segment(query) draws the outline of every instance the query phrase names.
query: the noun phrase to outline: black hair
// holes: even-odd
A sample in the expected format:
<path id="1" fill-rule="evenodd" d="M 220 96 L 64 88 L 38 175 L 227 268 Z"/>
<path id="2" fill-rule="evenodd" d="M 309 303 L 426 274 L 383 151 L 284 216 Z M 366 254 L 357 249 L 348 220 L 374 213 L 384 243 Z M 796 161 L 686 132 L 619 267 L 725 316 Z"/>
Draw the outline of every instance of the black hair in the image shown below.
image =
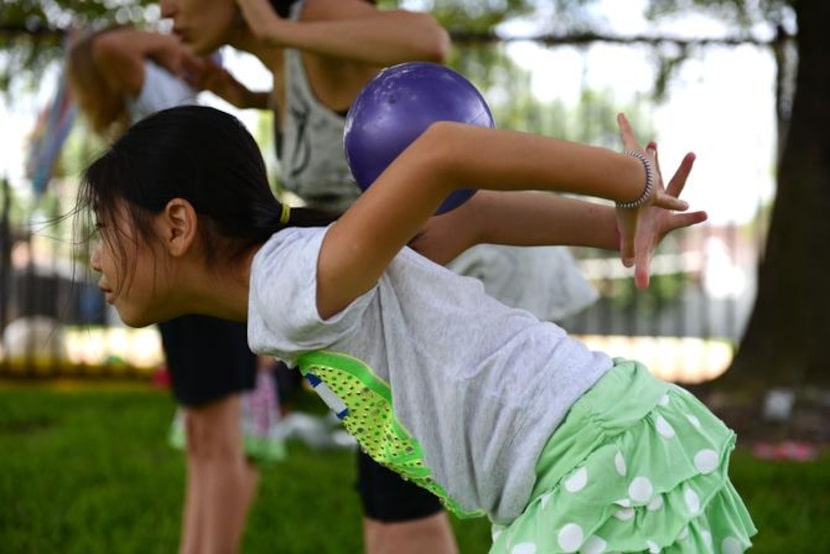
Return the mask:
<path id="1" fill-rule="evenodd" d="M 323 226 L 334 220 L 334 215 L 313 210 L 293 208 L 288 223 L 281 222 L 283 207 L 269 187 L 265 165 L 256 142 L 240 121 L 228 113 L 206 106 L 180 106 L 160 111 L 135 124 L 84 171 L 75 213 L 92 213 L 103 226 L 115 225 L 117 210 L 125 210 L 131 221 L 134 242 L 155 240 L 152 224 L 153 216 L 163 211 L 170 200 L 181 197 L 193 206 L 199 218 L 199 233 L 208 254 L 207 264 L 234 259 L 267 240 L 275 232 L 287 226 Z M 115 229 L 123 235 L 125 229 Z"/>
<path id="2" fill-rule="evenodd" d="M 284 18 L 288 18 L 290 14 L 291 7 L 300 0 L 269 0 L 270 4 L 279 15 L 280 17 Z"/>
<path id="3" fill-rule="evenodd" d="M 285 18 L 289 17 L 292 6 L 300 0 L 269 0 L 270 4 L 279 15 L 280 17 Z M 366 2 L 374 5 L 376 4 L 376 0 L 365 0 Z"/>

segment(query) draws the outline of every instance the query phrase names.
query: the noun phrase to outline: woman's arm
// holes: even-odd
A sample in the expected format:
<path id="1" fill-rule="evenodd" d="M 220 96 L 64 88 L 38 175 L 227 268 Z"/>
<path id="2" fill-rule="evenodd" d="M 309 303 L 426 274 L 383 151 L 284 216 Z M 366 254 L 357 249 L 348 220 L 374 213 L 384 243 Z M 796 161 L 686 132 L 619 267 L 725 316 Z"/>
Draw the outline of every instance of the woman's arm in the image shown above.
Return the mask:
<path id="1" fill-rule="evenodd" d="M 371 288 L 399 250 L 415 236 L 449 193 L 459 188 L 475 188 L 502 191 L 515 191 L 529 189 L 569 192 L 626 203 L 641 196 L 646 182 L 644 164 L 638 159 L 604 149 L 521 132 L 442 122 L 433 125 L 395 160 L 377 180 L 331 228 L 324 239 L 318 264 L 318 308 L 321 316 L 328 317 L 340 311 L 355 298 Z M 654 152 L 638 146 L 625 117 L 619 116 L 620 130 L 626 147 L 646 153 L 654 162 L 656 182 L 652 193 L 644 204 L 636 208 L 615 211 L 624 264 L 637 263 L 637 285 L 647 285 L 648 263 L 657 235 L 652 209 L 686 210 L 686 203 L 676 198 L 682 189 L 692 165 L 693 156 L 686 157 L 669 185 L 669 190 L 664 190 Z M 636 235 L 645 230 L 651 236 L 643 238 Z"/>
<path id="2" fill-rule="evenodd" d="M 199 57 L 186 54 L 183 57 L 183 71 L 189 84 L 200 90 L 208 90 L 229 103 L 240 109 L 268 109 L 270 92 L 266 91 L 253 91 L 239 81 L 228 71 L 209 57 Z"/>
<path id="3" fill-rule="evenodd" d="M 450 45 L 449 35 L 430 14 L 401 10 L 380 10 L 364 0 L 309 0 L 304 7 L 303 21 L 293 21 L 282 18 L 276 13 L 267 0 L 236 0 L 252 32 L 257 38 L 275 46 L 301 49 L 322 56 L 339 58 L 374 66 L 383 66 L 410 61 L 427 61 L 442 62 L 447 55 Z"/>
<path id="4" fill-rule="evenodd" d="M 151 59 L 175 74 L 179 74 L 181 59 L 181 47 L 176 37 L 162 34 L 142 31 L 130 28 L 123 28 L 105 32 L 96 38 L 92 46 L 93 57 L 97 66 L 110 86 L 119 93 L 135 96 L 140 93 L 144 80 L 144 65 L 147 59 Z"/>

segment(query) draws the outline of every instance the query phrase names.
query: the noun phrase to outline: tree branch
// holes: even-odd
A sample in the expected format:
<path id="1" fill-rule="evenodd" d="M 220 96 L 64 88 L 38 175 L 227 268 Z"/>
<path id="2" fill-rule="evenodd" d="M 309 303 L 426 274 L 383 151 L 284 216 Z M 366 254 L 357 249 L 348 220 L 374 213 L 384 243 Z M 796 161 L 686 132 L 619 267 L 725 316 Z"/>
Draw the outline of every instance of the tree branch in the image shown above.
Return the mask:
<path id="1" fill-rule="evenodd" d="M 548 46 L 567 45 L 585 45 L 594 43 L 643 44 L 654 46 L 665 44 L 671 44 L 683 47 L 716 45 L 731 46 L 746 44 L 762 46 L 771 46 L 793 38 L 793 35 L 781 34 L 772 39 L 764 40 L 749 36 L 686 38 L 667 36 L 633 35 L 628 36 L 608 35 L 593 32 L 569 33 L 559 35 L 551 34 L 524 36 L 505 36 L 490 32 L 480 32 L 460 30 L 450 31 L 453 42 L 460 44 L 524 42 L 537 42 Z"/>

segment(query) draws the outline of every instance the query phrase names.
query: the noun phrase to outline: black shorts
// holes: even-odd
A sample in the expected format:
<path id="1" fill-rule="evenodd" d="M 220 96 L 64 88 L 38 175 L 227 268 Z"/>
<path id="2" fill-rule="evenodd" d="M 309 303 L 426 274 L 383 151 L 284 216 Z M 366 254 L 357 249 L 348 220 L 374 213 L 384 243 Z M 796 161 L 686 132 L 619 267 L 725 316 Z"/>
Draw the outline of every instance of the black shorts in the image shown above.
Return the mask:
<path id="1" fill-rule="evenodd" d="M 363 506 L 364 516 L 386 523 L 403 522 L 428 517 L 441 512 L 443 508 L 438 498 L 428 491 L 408 481 L 403 480 L 399 475 L 374 461 L 362 451 L 358 449 L 358 475 L 357 486 Z"/>
<path id="2" fill-rule="evenodd" d="M 187 315 L 159 324 L 167 366 L 171 379 L 173 394 L 179 404 L 190 407 L 202 405 L 230 395 L 253 389 L 256 381 L 257 357 L 248 349 L 246 324 L 199 315 Z"/>

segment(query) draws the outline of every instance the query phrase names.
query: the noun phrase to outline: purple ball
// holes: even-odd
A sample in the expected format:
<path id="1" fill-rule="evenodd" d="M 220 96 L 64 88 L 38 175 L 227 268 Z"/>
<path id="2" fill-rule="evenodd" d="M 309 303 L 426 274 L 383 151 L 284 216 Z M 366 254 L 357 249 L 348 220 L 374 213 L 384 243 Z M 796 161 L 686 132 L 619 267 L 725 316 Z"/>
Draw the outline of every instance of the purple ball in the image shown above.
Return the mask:
<path id="1" fill-rule="evenodd" d="M 389 164 L 434 121 L 453 121 L 488 127 L 494 127 L 493 116 L 483 96 L 469 80 L 446 66 L 425 62 L 411 62 L 385 68 L 363 89 L 349 109 L 344 130 L 344 146 L 347 160 L 357 184 L 365 191 Z M 453 192 L 441 205 L 435 213 L 442 213 L 457 207 L 472 196 L 476 189 L 463 189 Z"/>

